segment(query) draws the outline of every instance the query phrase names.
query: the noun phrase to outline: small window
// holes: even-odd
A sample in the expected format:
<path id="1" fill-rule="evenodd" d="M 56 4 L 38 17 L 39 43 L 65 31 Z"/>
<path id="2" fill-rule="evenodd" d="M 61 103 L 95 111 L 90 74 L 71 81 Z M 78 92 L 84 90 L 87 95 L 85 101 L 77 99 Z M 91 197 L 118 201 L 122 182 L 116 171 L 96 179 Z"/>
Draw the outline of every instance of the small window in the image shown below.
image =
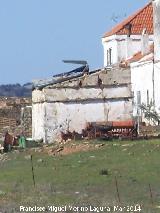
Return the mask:
<path id="1" fill-rule="evenodd" d="M 110 47 L 107 51 L 107 64 L 109 67 L 112 63 L 112 49 Z"/>
<path id="2" fill-rule="evenodd" d="M 141 92 L 139 91 L 137 91 L 137 105 L 139 105 L 140 107 L 141 103 Z"/>

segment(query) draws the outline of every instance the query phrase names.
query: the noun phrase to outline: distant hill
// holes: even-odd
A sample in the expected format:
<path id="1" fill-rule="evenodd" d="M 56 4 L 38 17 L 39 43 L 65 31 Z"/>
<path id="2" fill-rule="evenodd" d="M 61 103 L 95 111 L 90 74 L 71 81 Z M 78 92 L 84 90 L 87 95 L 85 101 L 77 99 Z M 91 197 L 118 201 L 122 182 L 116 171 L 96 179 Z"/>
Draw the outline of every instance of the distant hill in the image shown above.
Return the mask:
<path id="1" fill-rule="evenodd" d="M 18 84 L 12 84 L 0 85 L 0 96 L 11 97 L 31 97 L 32 89 L 32 83 L 27 83 L 23 85 L 21 85 L 17 83 Z"/>

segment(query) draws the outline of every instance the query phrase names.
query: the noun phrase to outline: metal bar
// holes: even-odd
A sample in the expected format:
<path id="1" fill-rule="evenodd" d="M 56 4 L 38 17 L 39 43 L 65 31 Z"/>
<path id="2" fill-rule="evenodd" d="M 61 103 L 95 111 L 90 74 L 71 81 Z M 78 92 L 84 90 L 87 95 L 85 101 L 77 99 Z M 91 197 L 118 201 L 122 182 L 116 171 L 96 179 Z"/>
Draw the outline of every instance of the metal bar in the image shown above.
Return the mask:
<path id="1" fill-rule="evenodd" d="M 83 60 L 62 60 L 64 63 L 77 64 L 87 65 L 87 61 Z"/>

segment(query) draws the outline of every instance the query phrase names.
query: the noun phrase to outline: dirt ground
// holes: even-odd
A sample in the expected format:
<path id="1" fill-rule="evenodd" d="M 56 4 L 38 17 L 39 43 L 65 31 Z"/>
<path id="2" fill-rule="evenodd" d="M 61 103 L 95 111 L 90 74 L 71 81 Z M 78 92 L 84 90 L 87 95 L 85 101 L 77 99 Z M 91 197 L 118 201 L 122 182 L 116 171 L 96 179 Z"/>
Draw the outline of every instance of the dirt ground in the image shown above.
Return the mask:
<path id="1" fill-rule="evenodd" d="M 61 143 L 57 145 L 45 145 L 41 148 L 38 148 L 38 152 L 48 153 L 50 155 L 68 155 L 74 153 L 89 151 L 97 149 L 105 145 L 103 144 L 105 143 L 97 143 L 97 144 L 93 142 L 87 141 L 82 142 L 82 140 L 80 143 L 73 141 L 69 141 L 65 143 Z"/>

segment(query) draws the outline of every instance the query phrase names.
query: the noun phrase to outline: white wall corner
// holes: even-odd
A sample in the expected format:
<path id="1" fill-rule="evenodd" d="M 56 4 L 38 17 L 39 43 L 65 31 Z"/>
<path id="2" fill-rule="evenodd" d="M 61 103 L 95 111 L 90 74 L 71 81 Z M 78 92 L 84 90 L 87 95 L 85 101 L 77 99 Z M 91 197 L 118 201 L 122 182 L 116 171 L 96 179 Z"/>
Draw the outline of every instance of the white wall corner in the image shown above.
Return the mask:
<path id="1" fill-rule="evenodd" d="M 153 3 L 153 13 L 154 29 L 154 57 L 155 61 L 156 61 L 160 60 L 160 0 L 154 0 Z"/>
<path id="2" fill-rule="evenodd" d="M 141 49 L 142 55 L 147 55 L 145 54 L 149 53 L 149 36 L 147 32 L 146 33 L 146 29 L 143 29 L 143 31 L 141 37 Z"/>

